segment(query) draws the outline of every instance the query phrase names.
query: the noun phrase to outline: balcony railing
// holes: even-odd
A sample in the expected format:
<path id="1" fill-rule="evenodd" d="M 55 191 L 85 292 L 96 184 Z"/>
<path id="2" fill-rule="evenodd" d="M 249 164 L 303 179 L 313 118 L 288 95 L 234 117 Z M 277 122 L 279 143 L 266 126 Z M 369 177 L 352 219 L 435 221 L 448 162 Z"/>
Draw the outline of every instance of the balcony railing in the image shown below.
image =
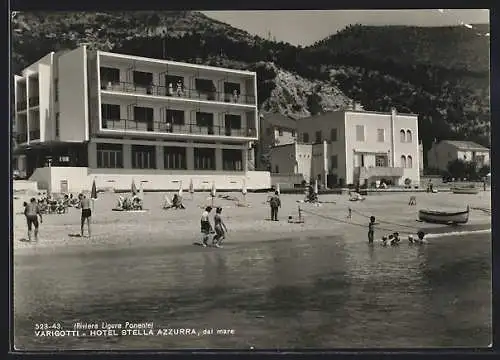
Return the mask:
<path id="1" fill-rule="evenodd" d="M 18 111 L 24 110 L 28 107 L 27 106 L 26 98 L 19 100 L 16 105 L 16 107 Z"/>
<path id="2" fill-rule="evenodd" d="M 29 100 L 29 106 L 31 107 L 38 106 L 39 104 L 39 97 L 30 97 Z"/>
<path id="3" fill-rule="evenodd" d="M 27 133 L 19 133 L 18 135 L 17 133 L 16 140 L 18 144 L 25 143 L 27 142 Z"/>
<path id="4" fill-rule="evenodd" d="M 107 91 L 133 93 L 147 95 L 171 97 L 197 100 L 214 101 L 238 104 L 255 104 L 255 95 L 244 95 L 231 93 L 227 93 L 219 91 L 201 91 L 201 90 L 184 87 L 180 88 L 166 86 L 152 85 L 148 86 L 126 82 L 107 82 L 103 81 L 101 85 L 101 89 Z"/>
<path id="5" fill-rule="evenodd" d="M 29 132 L 30 136 L 30 141 L 35 140 L 39 140 L 40 138 L 40 131 L 38 128 L 37 130 L 33 130 Z"/>
<path id="6" fill-rule="evenodd" d="M 103 119 L 103 129 L 118 130 L 126 130 L 145 131 L 157 133 L 187 134 L 210 135 L 217 136 L 240 137 L 248 137 L 252 138 L 256 136 L 256 130 L 253 128 L 239 128 L 241 129 L 228 128 L 221 126 L 201 126 L 189 123 L 180 125 L 176 124 L 168 124 L 164 122 L 152 122 L 138 121 L 127 119 Z"/>

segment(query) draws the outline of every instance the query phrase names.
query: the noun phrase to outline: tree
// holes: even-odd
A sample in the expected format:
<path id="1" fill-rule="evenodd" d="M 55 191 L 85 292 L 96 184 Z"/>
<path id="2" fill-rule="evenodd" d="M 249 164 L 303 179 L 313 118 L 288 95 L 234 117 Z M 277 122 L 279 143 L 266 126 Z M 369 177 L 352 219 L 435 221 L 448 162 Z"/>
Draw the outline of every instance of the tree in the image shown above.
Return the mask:
<path id="1" fill-rule="evenodd" d="M 474 163 L 469 161 L 465 161 L 460 159 L 456 159 L 448 164 L 448 171 L 452 177 L 461 179 L 464 178 L 471 180 L 474 180 L 478 178 L 478 175 L 476 167 Z"/>

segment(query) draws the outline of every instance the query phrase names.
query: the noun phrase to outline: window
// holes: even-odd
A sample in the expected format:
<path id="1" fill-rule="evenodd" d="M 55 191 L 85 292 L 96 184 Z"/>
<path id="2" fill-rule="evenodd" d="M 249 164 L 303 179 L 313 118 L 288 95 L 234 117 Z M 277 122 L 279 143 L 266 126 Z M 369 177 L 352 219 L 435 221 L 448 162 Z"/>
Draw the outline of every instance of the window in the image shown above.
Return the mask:
<path id="1" fill-rule="evenodd" d="M 55 116 L 55 136 L 58 137 L 60 136 L 60 114 L 58 111 Z"/>
<path id="2" fill-rule="evenodd" d="M 283 129 L 279 128 L 278 129 L 278 134 L 279 136 L 283 136 Z"/>
<path id="3" fill-rule="evenodd" d="M 406 135 L 406 139 L 408 143 L 411 143 L 412 141 L 412 132 L 409 130 L 407 130 Z"/>
<path id="4" fill-rule="evenodd" d="M 401 157 L 401 167 L 406 168 L 406 158 L 403 154 Z"/>
<path id="5" fill-rule="evenodd" d="M 413 167 L 412 160 L 412 156 L 408 156 L 407 159 L 407 166 L 408 168 L 412 168 Z"/>
<path id="6" fill-rule="evenodd" d="M 100 67 L 100 79 L 102 86 L 106 86 L 108 82 L 115 83 L 119 83 L 120 81 L 120 70 L 115 68 L 104 67 Z"/>
<path id="7" fill-rule="evenodd" d="M 241 129 L 241 117 L 240 115 L 236 115 L 226 114 L 225 117 L 225 125 L 226 129 Z"/>
<path id="8" fill-rule="evenodd" d="M 120 105 L 110 104 L 101 104 L 101 112 L 102 118 L 103 120 L 107 119 L 114 120 L 119 120 L 121 117 L 120 109 Z"/>
<path id="9" fill-rule="evenodd" d="M 194 148 L 194 164 L 195 170 L 216 170 L 215 161 L 215 149 L 211 148 Z"/>
<path id="10" fill-rule="evenodd" d="M 307 133 L 303 133 L 303 142 L 305 143 L 309 143 L 309 134 Z"/>
<path id="11" fill-rule="evenodd" d="M 335 128 L 336 129 L 331 129 L 330 136 L 330 141 L 334 142 L 337 141 L 337 129 Z"/>
<path id="12" fill-rule="evenodd" d="M 236 149 L 223 149 L 222 151 L 223 163 L 223 170 L 236 171 L 243 171 L 242 150 Z"/>
<path id="13" fill-rule="evenodd" d="M 120 144 L 110 144 L 98 143 L 96 147 L 97 149 L 97 168 L 123 168 L 123 146 Z"/>
<path id="14" fill-rule="evenodd" d="M 212 80 L 206 79 L 196 79 L 195 82 L 195 87 L 198 92 L 204 93 L 208 93 L 215 92 L 216 90 L 215 86 Z"/>
<path id="15" fill-rule="evenodd" d="M 279 173 L 279 166 L 277 165 L 275 165 L 275 173 Z"/>
<path id="16" fill-rule="evenodd" d="M 330 157 L 330 169 L 337 169 L 338 165 L 338 156 L 336 155 L 334 155 Z"/>
<path id="17" fill-rule="evenodd" d="M 296 131 L 294 130 L 291 131 L 291 136 L 294 137 L 296 136 Z"/>
<path id="18" fill-rule="evenodd" d="M 183 110 L 175 110 L 167 109 L 166 114 L 166 122 L 175 125 L 184 125 L 185 121 L 185 117 L 184 119 L 185 114 Z"/>
<path id="19" fill-rule="evenodd" d="M 180 76 L 166 75 L 165 78 L 165 83 L 167 87 L 169 87 L 171 83 L 174 90 L 179 82 L 180 82 L 181 85 L 184 85 L 184 77 Z"/>
<path id="20" fill-rule="evenodd" d="M 133 74 L 133 81 L 135 85 L 144 86 L 149 86 L 153 84 L 153 74 L 148 72 L 134 71 Z"/>
<path id="21" fill-rule="evenodd" d="M 384 142 L 385 140 L 385 130 L 383 129 L 377 129 L 377 141 L 380 142 Z"/>
<path id="22" fill-rule="evenodd" d="M 266 128 L 266 133 L 268 136 L 272 135 L 272 128 Z"/>
<path id="23" fill-rule="evenodd" d="M 240 83 L 226 82 L 224 84 L 224 93 L 226 94 L 230 94 L 232 95 L 236 90 L 237 94 L 240 94 L 241 89 L 240 88 Z"/>
<path id="24" fill-rule="evenodd" d="M 134 107 L 134 119 L 137 123 L 142 122 L 147 123 L 147 131 L 153 131 L 153 108 L 139 107 Z"/>
<path id="25" fill-rule="evenodd" d="M 362 125 L 356 125 L 356 141 L 365 141 L 364 128 L 364 126 Z"/>
<path id="26" fill-rule="evenodd" d="M 387 167 L 388 165 L 388 160 L 387 156 L 383 155 L 376 155 L 375 158 L 375 163 L 376 167 Z"/>
<path id="27" fill-rule="evenodd" d="M 213 127 L 213 113 L 196 112 L 196 125 L 200 127 Z"/>
<path id="28" fill-rule="evenodd" d="M 164 147 L 164 169 L 187 169 L 186 152 L 186 148 L 178 147 Z"/>
<path id="29" fill-rule="evenodd" d="M 400 141 L 402 142 L 406 142 L 406 134 L 404 130 L 401 130 L 400 133 Z"/>
<path id="30" fill-rule="evenodd" d="M 58 79 L 55 79 L 54 84 L 55 91 L 54 93 L 55 101 L 58 101 L 59 95 L 59 86 Z"/>
<path id="31" fill-rule="evenodd" d="M 317 143 L 321 143 L 322 141 L 322 132 L 320 131 L 316 131 L 315 136 L 315 142 Z"/>
<path id="32" fill-rule="evenodd" d="M 132 145 L 132 168 L 139 169 L 156 169 L 156 157 L 155 146 L 137 145 Z"/>

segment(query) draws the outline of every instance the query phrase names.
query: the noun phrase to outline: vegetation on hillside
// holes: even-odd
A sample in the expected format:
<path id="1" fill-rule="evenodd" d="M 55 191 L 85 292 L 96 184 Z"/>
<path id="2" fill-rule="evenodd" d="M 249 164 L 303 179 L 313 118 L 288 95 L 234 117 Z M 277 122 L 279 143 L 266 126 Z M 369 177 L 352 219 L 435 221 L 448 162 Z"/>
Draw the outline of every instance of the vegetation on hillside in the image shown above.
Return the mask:
<path id="1" fill-rule="evenodd" d="M 300 117 L 345 107 L 353 100 L 360 103 L 366 110 L 386 111 L 395 106 L 399 111 L 419 114 L 420 137 L 427 149 L 434 139 L 469 139 L 488 146 L 490 142 L 489 40 L 464 27 L 450 27 L 428 28 L 393 26 L 377 27 L 353 25 L 336 34 L 307 47 L 294 46 L 261 38 L 212 19 L 198 12 L 171 11 L 167 12 L 89 13 L 20 13 L 13 19 L 13 71 L 18 72 L 51 51 L 74 48 L 83 42 L 94 48 L 144 56 L 215 65 L 233 68 L 256 70 L 258 77 L 258 99 L 260 108 Z"/>

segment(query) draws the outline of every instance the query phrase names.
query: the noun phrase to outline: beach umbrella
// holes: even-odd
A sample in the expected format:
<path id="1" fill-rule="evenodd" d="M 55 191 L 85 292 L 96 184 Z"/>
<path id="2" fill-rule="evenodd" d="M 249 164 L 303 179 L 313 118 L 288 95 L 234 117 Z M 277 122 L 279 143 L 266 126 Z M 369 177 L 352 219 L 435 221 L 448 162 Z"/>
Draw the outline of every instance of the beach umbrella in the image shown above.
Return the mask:
<path id="1" fill-rule="evenodd" d="M 242 188 L 241 193 L 242 191 L 243 199 L 245 202 L 246 200 L 247 188 L 246 184 L 246 180 L 244 179 L 243 178 Z"/>
<path id="2" fill-rule="evenodd" d="M 179 197 L 182 197 L 183 189 L 183 185 L 181 180 L 179 187 L 178 194 Z"/>
<path id="3" fill-rule="evenodd" d="M 190 178 L 189 191 L 192 195 L 194 193 L 194 189 L 193 180 L 191 179 Z"/>
<path id="4" fill-rule="evenodd" d="M 318 192 L 318 181 L 316 178 L 314 185 L 314 194 L 316 194 L 317 196 Z"/>
<path id="5" fill-rule="evenodd" d="M 278 193 L 279 196 L 280 194 L 280 186 L 278 182 L 276 185 L 276 188 L 275 188 Z"/>
<path id="6" fill-rule="evenodd" d="M 92 185 L 91 194 L 91 199 L 97 199 L 98 195 L 97 197 L 97 192 L 95 180 L 94 178 Z"/>
<path id="7" fill-rule="evenodd" d="M 139 197 L 142 201 L 144 198 L 144 193 L 143 184 L 144 183 L 140 182 L 139 191 Z"/>
<path id="8" fill-rule="evenodd" d="M 134 179 L 132 181 L 131 187 L 131 191 L 134 196 L 137 192 L 137 187 L 136 187 Z"/>
<path id="9" fill-rule="evenodd" d="M 92 185 L 91 193 L 92 205 L 92 210 L 94 210 L 94 202 L 97 198 L 97 192 L 95 180 L 94 178 Z"/>
<path id="10" fill-rule="evenodd" d="M 216 193 L 216 189 L 215 180 L 212 184 L 212 187 L 210 192 L 211 196 L 212 207 L 213 207 L 214 197 L 215 199 Z"/>

